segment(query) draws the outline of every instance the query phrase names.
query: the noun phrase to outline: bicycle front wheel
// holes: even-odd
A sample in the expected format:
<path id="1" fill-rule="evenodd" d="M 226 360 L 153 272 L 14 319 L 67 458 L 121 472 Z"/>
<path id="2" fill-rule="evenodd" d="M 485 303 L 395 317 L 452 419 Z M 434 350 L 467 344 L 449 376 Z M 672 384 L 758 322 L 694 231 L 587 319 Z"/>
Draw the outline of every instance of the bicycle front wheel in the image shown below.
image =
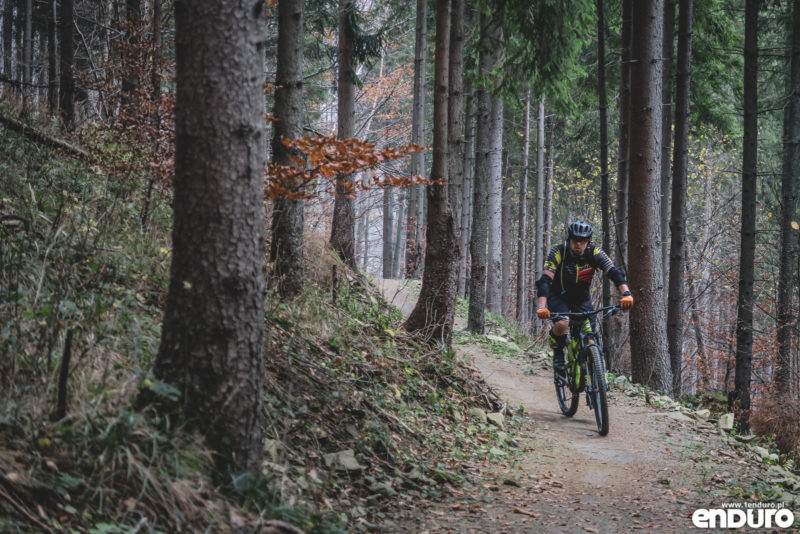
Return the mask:
<path id="1" fill-rule="evenodd" d="M 587 394 L 592 395 L 592 402 L 598 431 L 601 436 L 607 435 L 609 430 L 609 414 L 607 400 L 607 391 L 608 387 L 605 372 L 605 365 L 599 348 L 595 345 L 589 345 L 587 348 L 591 371 L 591 378 L 592 392 Z"/>
<path id="2" fill-rule="evenodd" d="M 572 417 L 576 413 L 579 402 L 579 386 L 577 383 L 577 378 L 575 374 L 575 370 L 573 365 L 567 365 L 566 376 L 555 375 L 555 387 L 559 406 L 563 414 L 568 417 Z"/>

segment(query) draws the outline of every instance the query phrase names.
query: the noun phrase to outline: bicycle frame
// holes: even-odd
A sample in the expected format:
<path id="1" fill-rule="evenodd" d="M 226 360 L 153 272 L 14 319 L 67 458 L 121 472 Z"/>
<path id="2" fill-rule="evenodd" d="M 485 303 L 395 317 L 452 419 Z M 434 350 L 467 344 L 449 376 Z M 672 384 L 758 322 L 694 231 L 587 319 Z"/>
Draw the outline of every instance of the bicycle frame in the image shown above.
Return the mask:
<path id="1" fill-rule="evenodd" d="M 588 393 L 594 393 L 591 384 L 591 369 L 585 354 L 586 347 L 591 344 L 595 344 L 604 358 L 604 354 L 601 341 L 591 322 L 592 317 L 602 313 L 604 317 L 609 314 L 613 314 L 620 310 L 619 305 L 612 305 L 588 312 L 580 312 L 558 313 L 552 319 L 569 318 L 570 322 L 569 330 L 570 338 L 565 348 L 566 366 L 574 365 L 576 370 L 578 393 L 584 389 Z"/>

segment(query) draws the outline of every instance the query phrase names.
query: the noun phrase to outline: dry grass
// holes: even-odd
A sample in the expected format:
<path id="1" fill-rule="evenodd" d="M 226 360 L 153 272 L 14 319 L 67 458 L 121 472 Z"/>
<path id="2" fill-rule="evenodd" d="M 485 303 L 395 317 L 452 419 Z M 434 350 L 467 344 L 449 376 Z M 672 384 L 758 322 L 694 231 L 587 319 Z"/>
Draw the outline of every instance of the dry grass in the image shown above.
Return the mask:
<path id="1" fill-rule="evenodd" d="M 752 415 L 750 421 L 753 432 L 760 435 L 772 437 L 782 454 L 786 454 L 796 462 L 800 462 L 800 402 L 796 399 L 773 397 L 763 401 L 758 408 Z"/>

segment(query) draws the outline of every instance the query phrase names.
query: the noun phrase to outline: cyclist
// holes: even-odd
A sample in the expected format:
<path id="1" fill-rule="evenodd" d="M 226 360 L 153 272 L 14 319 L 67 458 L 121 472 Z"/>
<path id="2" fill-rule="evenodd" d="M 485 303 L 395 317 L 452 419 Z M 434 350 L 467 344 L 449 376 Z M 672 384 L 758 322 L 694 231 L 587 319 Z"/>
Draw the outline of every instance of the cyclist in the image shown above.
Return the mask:
<path id="1" fill-rule="evenodd" d="M 556 314 L 561 313 L 594 311 L 591 301 L 590 286 L 596 270 L 600 270 L 613 281 L 622 295 L 619 306 L 624 310 L 630 310 L 633 306 L 633 299 L 624 272 L 617 268 L 601 248 L 591 244 L 592 226 L 587 222 L 578 219 L 567 227 L 567 238 L 564 243 L 552 248 L 544 264 L 543 273 L 537 283 L 537 316 L 541 319 L 550 319 L 551 311 Z M 553 351 L 553 366 L 556 373 L 565 374 L 564 349 L 569 322 L 568 318 L 558 319 L 553 321 L 553 326 L 548 337 L 548 342 Z"/>

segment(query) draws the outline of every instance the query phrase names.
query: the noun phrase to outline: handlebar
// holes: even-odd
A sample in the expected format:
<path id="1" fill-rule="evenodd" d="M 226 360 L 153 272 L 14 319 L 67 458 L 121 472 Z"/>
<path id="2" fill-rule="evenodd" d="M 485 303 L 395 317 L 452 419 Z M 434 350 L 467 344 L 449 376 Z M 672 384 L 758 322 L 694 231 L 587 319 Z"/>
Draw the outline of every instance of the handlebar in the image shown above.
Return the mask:
<path id="1" fill-rule="evenodd" d="M 557 320 L 565 318 L 572 318 L 579 319 L 588 318 L 604 312 L 612 315 L 621 310 L 619 304 L 600 308 L 596 310 L 584 312 L 564 312 L 551 315 L 550 320 Z"/>

